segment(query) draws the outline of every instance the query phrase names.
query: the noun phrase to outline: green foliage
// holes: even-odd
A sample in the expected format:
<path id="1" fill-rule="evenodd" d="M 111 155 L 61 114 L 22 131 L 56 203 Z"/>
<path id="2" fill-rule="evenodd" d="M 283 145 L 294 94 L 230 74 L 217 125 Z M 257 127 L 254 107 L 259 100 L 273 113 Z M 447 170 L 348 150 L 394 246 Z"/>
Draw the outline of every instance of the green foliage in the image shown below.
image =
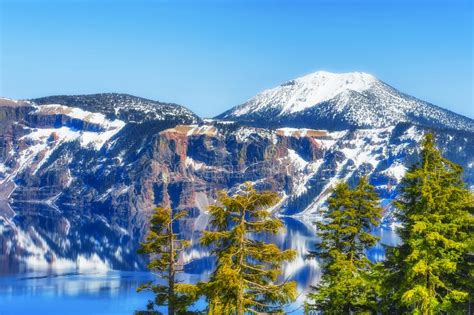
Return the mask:
<path id="1" fill-rule="evenodd" d="M 137 314 L 160 314 L 154 310 L 155 306 L 168 306 L 168 315 L 181 314 L 191 314 L 187 309 L 198 297 L 197 287 L 193 285 L 178 283 L 176 275 L 183 271 L 182 265 L 179 261 L 179 255 L 185 248 L 189 246 L 189 241 L 178 239 L 178 235 L 174 233 L 173 226 L 174 222 L 187 215 L 187 211 L 182 211 L 175 213 L 169 208 L 157 207 L 150 221 L 150 227 L 144 243 L 140 245 L 139 253 L 151 255 L 151 259 L 147 267 L 152 271 L 158 274 L 160 279 L 164 279 L 166 284 L 157 284 L 150 282 L 142 285 L 137 291 L 147 290 L 151 290 L 155 295 L 154 301 L 149 301 L 146 311 L 137 312 Z"/>
<path id="2" fill-rule="evenodd" d="M 323 221 L 316 223 L 321 242 L 317 245 L 315 251 L 310 252 L 309 256 L 321 258 L 323 274 L 321 282 L 313 288 L 314 292 L 307 295 L 309 300 L 306 305 L 306 310 L 314 309 L 319 310 L 326 314 L 347 314 L 354 312 L 359 314 L 371 312 L 377 310 L 377 299 L 380 288 L 377 270 L 381 268 L 379 264 L 376 270 L 365 254 L 365 250 L 377 243 L 377 238 L 371 235 L 369 231 L 374 226 L 378 226 L 382 213 L 377 195 L 366 177 L 362 177 L 355 189 L 350 189 L 347 183 L 340 183 L 334 188 L 332 196 L 328 200 L 328 208 L 323 214 Z"/>
<path id="3" fill-rule="evenodd" d="M 413 166 L 406 174 L 401 187 L 401 197 L 394 203 L 398 211 L 398 218 L 403 227 L 398 230 L 403 243 L 400 247 L 388 249 L 386 267 L 388 268 L 386 284 L 386 295 L 392 297 L 392 307 L 401 312 L 417 314 L 433 314 L 441 312 L 458 313 L 466 313 L 468 292 L 472 290 L 474 281 L 471 262 L 467 261 L 469 244 L 473 238 L 473 220 L 472 209 L 474 202 L 473 196 L 462 180 L 462 167 L 444 158 L 434 145 L 433 136 L 429 133 L 424 140 L 421 155 L 421 162 Z"/>
<path id="4" fill-rule="evenodd" d="M 250 184 L 246 184 L 243 193 L 232 197 L 223 192 L 219 193 L 218 204 L 210 207 L 211 219 L 210 223 L 212 230 L 204 232 L 200 242 L 204 245 L 212 247 L 217 259 L 217 265 L 208 282 L 199 284 L 200 290 L 206 297 L 209 304 L 209 314 L 235 314 L 242 315 L 246 312 L 278 312 L 282 310 L 282 306 L 296 299 L 296 282 L 277 283 L 278 278 L 281 274 L 281 264 L 294 258 L 296 253 L 292 250 L 281 251 L 276 245 L 250 239 L 249 234 L 269 233 L 276 234 L 283 226 L 281 221 L 272 217 L 268 208 L 277 203 L 278 195 L 272 192 L 257 192 Z"/>

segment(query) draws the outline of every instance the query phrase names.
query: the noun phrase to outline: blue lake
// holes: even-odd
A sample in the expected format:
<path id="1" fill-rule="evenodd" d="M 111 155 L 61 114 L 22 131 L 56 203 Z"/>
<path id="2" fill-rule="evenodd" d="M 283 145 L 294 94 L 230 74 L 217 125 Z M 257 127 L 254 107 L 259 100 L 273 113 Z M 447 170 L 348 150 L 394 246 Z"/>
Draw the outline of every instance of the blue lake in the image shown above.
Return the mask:
<path id="1" fill-rule="evenodd" d="M 143 309 L 151 296 L 149 292 L 136 293 L 136 289 L 140 284 L 154 279 L 153 274 L 146 272 L 120 271 L 93 271 L 87 272 L 48 270 L 42 271 L 27 271 L 11 273 L 0 275 L 0 315 L 41 314 L 133 314 L 134 310 Z M 308 260 L 304 257 L 308 250 L 312 248 L 317 241 L 313 227 L 309 224 L 290 218 L 284 218 L 286 230 L 276 235 L 269 235 L 262 237 L 268 241 L 276 243 L 283 249 L 292 248 L 298 250 L 298 256 L 294 261 L 284 266 L 284 278 L 297 281 L 300 294 L 298 301 L 288 307 L 292 314 L 302 314 L 301 305 L 310 286 L 318 281 L 320 277 L 319 265 L 316 260 Z M 212 259 L 205 250 L 195 246 L 189 254 L 186 272 L 183 276 L 184 280 L 191 282 L 195 282 L 208 276 L 212 269 Z M 381 243 L 393 245 L 400 241 L 392 229 L 378 229 L 373 233 L 381 238 Z M 384 258 L 384 247 L 379 244 L 369 251 L 369 257 L 373 260 L 377 261 Z"/>

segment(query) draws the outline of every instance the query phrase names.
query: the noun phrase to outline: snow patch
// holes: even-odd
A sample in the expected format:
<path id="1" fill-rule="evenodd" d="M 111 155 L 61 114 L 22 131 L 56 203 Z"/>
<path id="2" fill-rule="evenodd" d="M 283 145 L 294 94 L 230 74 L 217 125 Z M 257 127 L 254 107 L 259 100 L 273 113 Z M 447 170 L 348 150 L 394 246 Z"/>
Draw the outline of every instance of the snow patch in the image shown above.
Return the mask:
<path id="1" fill-rule="evenodd" d="M 199 170 L 206 166 L 204 163 L 196 161 L 190 157 L 188 155 L 185 160 L 185 166 L 189 168 L 193 168 L 195 170 Z"/>
<path id="2" fill-rule="evenodd" d="M 399 162 L 395 162 L 395 163 L 390 166 L 390 167 L 383 171 L 381 173 L 396 179 L 399 183 L 403 178 L 406 172 L 407 168 L 407 167 Z"/>

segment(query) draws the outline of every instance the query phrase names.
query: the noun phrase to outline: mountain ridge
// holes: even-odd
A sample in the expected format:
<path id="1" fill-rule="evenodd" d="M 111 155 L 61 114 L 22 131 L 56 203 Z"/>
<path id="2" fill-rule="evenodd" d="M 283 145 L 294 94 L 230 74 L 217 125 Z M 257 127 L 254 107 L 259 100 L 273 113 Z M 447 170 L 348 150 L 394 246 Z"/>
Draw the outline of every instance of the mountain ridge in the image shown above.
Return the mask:
<path id="1" fill-rule="evenodd" d="M 159 121 L 183 119 L 187 123 L 201 122 L 201 118 L 185 106 L 174 103 L 161 102 L 145 98 L 124 93 L 97 93 L 95 94 L 63 95 L 55 95 L 32 99 L 28 100 L 40 105 L 57 104 L 74 107 L 93 112 L 99 112 L 106 115 L 110 119 L 119 119 L 128 122 L 132 122 L 151 121 L 155 120 Z"/>
<path id="2" fill-rule="evenodd" d="M 337 74 L 324 71 L 319 71 L 286 82 L 276 87 L 264 90 L 240 105 L 233 107 L 215 118 L 232 120 L 254 124 L 280 126 L 330 129 L 339 130 L 351 127 L 360 128 L 379 128 L 403 122 L 409 122 L 427 127 L 474 131 L 474 120 L 404 93 L 377 79 L 372 75 L 363 72 L 345 73 Z"/>

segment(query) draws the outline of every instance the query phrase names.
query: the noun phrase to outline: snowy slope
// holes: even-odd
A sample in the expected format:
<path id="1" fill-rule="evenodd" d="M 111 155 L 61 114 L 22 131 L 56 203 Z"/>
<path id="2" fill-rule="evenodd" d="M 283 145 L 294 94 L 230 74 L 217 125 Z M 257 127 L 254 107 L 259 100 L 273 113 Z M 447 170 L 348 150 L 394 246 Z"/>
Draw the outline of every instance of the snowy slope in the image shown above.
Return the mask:
<path id="1" fill-rule="evenodd" d="M 12 144 L 6 143 L 8 149 L 5 156 L 0 157 L 0 191 L 2 186 L 15 181 L 17 175 L 27 170 L 33 176 L 47 162 L 54 152 L 64 144 L 68 143 L 77 142 L 81 148 L 98 151 L 125 126 L 125 122 L 118 120 L 110 120 L 100 113 L 94 113 L 75 108 L 57 104 L 38 106 L 34 104 L 28 103 L 31 109 L 25 117 L 25 125 L 14 122 L 16 128 L 21 128 L 21 135 L 19 134 Z M 6 128 L 9 121 L 4 121 Z"/>
<path id="2" fill-rule="evenodd" d="M 102 94 L 78 95 L 68 95 L 50 96 L 41 98 L 33 99 L 33 102 L 40 105 L 53 104 L 60 104 L 85 110 L 91 112 L 102 113 L 109 119 L 119 119 L 126 122 L 139 123 L 147 121 L 177 121 L 181 123 L 195 123 L 200 121 L 200 118 L 187 108 L 176 104 L 159 102 L 139 97 L 126 94 L 112 93 L 100 93 Z"/>
<path id="3" fill-rule="evenodd" d="M 258 94 L 243 105 L 238 107 L 232 112 L 234 116 L 242 116 L 254 112 L 271 108 L 278 110 L 280 116 L 302 111 L 315 105 L 332 99 L 344 91 L 351 90 L 361 93 L 367 90 L 377 82 L 376 78 L 366 73 L 349 73 L 337 74 L 321 71 L 319 71 L 285 83 L 278 87 L 266 90 Z"/>
<path id="4" fill-rule="evenodd" d="M 242 104 L 218 116 L 217 118 L 248 122 L 256 125 L 302 127 L 324 129 L 341 130 L 353 127 L 364 128 L 379 128 L 391 126 L 401 122 L 407 122 L 427 127 L 441 129 L 453 129 L 474 132 L 474 120 L 454 113 L 402 93 L 369 74 L 359 72 L 338 74 L 320 71 L 290 81 L 271 89 L 265 90 Z"/>

